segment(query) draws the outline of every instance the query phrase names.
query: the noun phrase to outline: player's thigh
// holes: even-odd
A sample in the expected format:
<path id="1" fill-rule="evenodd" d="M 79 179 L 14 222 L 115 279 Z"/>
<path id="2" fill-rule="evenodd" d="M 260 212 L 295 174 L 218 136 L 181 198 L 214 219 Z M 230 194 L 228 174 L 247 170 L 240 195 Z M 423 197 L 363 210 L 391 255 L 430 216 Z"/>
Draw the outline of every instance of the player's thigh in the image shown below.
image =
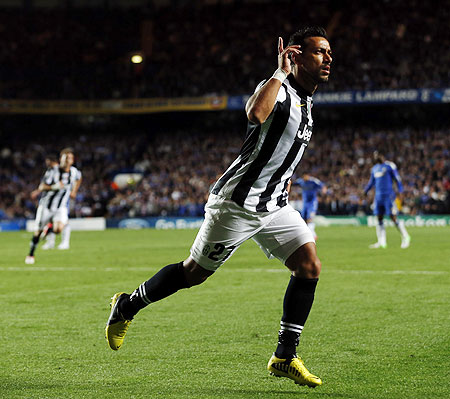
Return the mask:
<path id="1" fill-rule="evenodd" d="M 53 216 L 53 221 L 54 223 L 58 223 L 61 226 L 63 226 L 67 224 L 68 222 L 68 210 L 66 207 L 62 207 L 55 211 L 55 212 Z"/>
<path id="2" fill-rule="evenodd" d="M 45 225 L 51 221 L 53 214 L 48 208 L 39 205 L 36 213 L 35 224 L 35 230 L 37 231 L 41 231 L 44 229 Z"/>
<path id="3" fill-rule="evenodd" d="M 389 198 L 389 199 L 386 200 L 385 205 L 386 209 L 386 213 L 391 217 L 395 217 L 398 213 L 398 209 L 396 203 Z"/>
<path id="4" fill-rule="evenodd" d="M 375 199 L 374 204 L 374 212 L 373 212 L 375 216 L 381 216 L 386 214 L 385 202 L 384 199 L 380 198 L 382 199 Z"/>
<path id="5" fill-rule="evenodd" d="M 201 227 L 191 248 L 191 258 L 199 265 L 205 269 L 214 271 L 224 263 L 237 249 L 241 244 L 253 236 L 263 225 L 259 218 L 250 214 L 232 202 L 227 200 L 220 199 L 215 202 L 210 200 L 205 208 L 205 219 Z"/>
<path id="6" fill-rule="evenodd" d="M 315 243 L 313 235 L 309 228 L 298 212 L 289 205 L 287 205 L 280 210 L 273 218 L 270 223 L 264 226 L 253 238 L 263 251 L 267 257 L 275 257 L 285 264 L 288 258 L 299 248 L 309 242 Z"/>
<path id="7" fill-rule="evenodd" d="M 303 207 L 301 214 L 301 216 L 305 221 L 309 219 L 310 215 L 309 217 L 309 210 L 306 204 Z"/>
<path id="8" fill-rule="evenodd" d="M 308 202 L 305 206 L 305 214 L 302 218 L 306 221 L 310 219 L 313 219 L 316 214 L 317 210 L 317 203 L 312 202 Z"/>

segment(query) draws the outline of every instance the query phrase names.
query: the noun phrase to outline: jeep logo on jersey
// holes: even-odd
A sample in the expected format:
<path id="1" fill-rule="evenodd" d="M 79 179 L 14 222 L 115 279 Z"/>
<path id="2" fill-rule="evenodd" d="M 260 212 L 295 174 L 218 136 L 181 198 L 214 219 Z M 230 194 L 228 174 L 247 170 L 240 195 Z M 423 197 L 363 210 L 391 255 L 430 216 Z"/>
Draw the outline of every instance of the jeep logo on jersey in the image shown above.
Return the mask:
<path id="1" fill-rule="evenodd" d="M 308 144 L 311 138 L 312 134 L 312 126 L 307 124 L 303 122 L 301 122 L 295 138 L 296 141 L 300 141 L 301 143 Z"/>

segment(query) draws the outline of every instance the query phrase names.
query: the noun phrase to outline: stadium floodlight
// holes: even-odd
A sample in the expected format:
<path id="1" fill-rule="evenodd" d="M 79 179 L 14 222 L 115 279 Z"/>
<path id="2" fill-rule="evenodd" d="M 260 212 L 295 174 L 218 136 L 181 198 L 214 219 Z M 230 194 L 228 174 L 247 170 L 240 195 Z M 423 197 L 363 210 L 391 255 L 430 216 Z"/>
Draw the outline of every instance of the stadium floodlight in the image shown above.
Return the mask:
<path id="1" fill-rule="evenodd" d="M 134 64 L 139 64 L 143 62 L 143 58 L 142 55 L 138 54 L 133 54 L 131 57 L 131 62 Z"/>

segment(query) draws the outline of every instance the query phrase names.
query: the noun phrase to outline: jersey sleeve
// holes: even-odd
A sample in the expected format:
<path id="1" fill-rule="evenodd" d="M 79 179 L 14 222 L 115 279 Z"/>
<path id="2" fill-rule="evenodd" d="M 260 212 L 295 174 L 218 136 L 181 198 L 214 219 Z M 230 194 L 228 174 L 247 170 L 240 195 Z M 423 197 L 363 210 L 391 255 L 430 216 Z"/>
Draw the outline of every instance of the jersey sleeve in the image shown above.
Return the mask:
<path id="1" fill-rule="evenodd" d="M 279 105 L 285 102 L 287 98 L 287 88 L 285 84 L 283 83 L 278 91 L 276 99 L 273 108 L 270 113 L 268 117 L 272 116 L 275 112 L 276 113 L 279 108 Z M 264 79 L 266 80 L 261 81 L 256 88 L 254 93 L 257 93 L 263 86 L 268 80 L 269 79 Z"/>
<path id="2" fill-rule="evenodd" d="M 52 185 L 53 183 L 54 174 L 52 169 L 47 169 L 43 176 L 41 180 L 41 183 L 48 185 Z"/>
<path id="3" fill-rule="evenodd" d="M 285 101 L 287 97 L 286 92 L 286 86 L 283 84 L 282 84 L 279 90 L 277 95 L 274 109 L 272 112 L 276 110 L 277 106 L 277 105 L 280 101 L 281 103 Z M 261 88 L 268 80 L 267 78 L 259 83 L 254 92 L 254 93 L 258 92 Z"/>
<path id="4" fill-rule="evenodd" d="M 393 162 L 389 162 L 391 177 L 392 175 L 392 180 L 396 182 L 397 188 L 399 193 L 402 193 L 403 191 L 403 186 L 401 180 L 401 178 L 398 172 L 398 170 L 396 166 Z"/>
<path id="5" fill-rule="evenodd" d="M 302 185 L 304 184 L 304 180 L 301 178 L 296 179 L 292 184 L 295 185 L 303 186 Z"/>
<path id="6" fill-rule="evenodd" d="M 311 177 L 311 180 L 314 184 L 314 186 L 316 190 L 320 190 L 324 185 L 319 179 L 313 177 L 312 179 Z"/>
<path id="7" fill-rule="evenodd" d="M 364 193 L 367 194 L 367 193 L 374 185 L 375 181 L 373 168 L 372 167 L 370 179 L 364 190 Z"/>
<path id="8" fill-rule="evenodd" d="M 265 79 L 259 83 L 254 91 L 254 93 L 258 92 L 261 88 L 267 81 L 267 79 Z"/>

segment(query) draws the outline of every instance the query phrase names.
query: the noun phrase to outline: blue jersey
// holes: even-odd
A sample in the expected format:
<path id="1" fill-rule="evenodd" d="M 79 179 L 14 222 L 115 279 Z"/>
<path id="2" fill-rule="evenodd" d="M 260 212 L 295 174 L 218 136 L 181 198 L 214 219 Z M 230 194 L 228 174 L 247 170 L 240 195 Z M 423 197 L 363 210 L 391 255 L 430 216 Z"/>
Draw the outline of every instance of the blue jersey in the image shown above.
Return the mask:
<path id="1" fill-rule="evenodd" d="M 297 179 L 293 184 L 301 186 L 302 190 L 303 201 L 308 203 L 317 201 L 317 196 L 319 192 L 325 186 L 318 178 L 310 177 L 307 181 L 301 178 Z"/>
<path id="2" fill-rule="evenodd" d="M 385 161 L 385 162 L 376 164 L 372 168 L 371 172 L 371 176 L 369 182 L 365 188 L 364 192 L 366 193 L 373 187 L 375 187 L 375 198 L 395 198 L 395 191 L 393 185 L 394 180 L 395 182 L 399 193 L 403 193 L 403 188 L 399 174 L 396 166 L 393 162 Z"/>

